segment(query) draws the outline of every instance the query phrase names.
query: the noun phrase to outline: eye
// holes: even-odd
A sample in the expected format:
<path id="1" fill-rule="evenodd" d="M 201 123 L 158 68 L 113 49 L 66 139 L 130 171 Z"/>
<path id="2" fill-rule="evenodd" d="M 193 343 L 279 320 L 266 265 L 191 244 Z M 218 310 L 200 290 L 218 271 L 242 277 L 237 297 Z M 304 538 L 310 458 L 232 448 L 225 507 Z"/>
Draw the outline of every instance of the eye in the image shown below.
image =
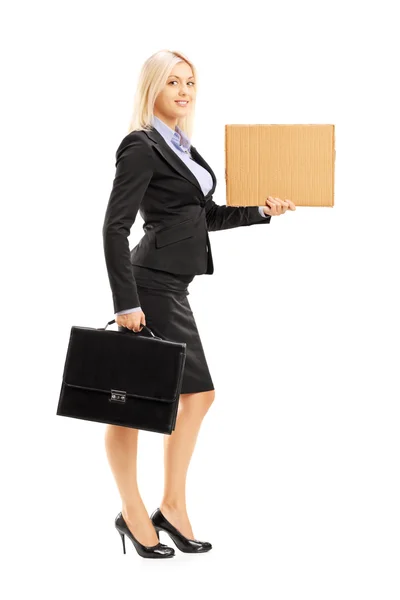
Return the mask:
<path id="1" fill-rule="evenodd" d="M 175 80 L 173 80 L 169 82 L 169 84 L 173 83 L 177 83 L 177 81 Z M 187 82 L 192 84 L 192 88 L 195 84 L 195 83 L 190 81 L 191 82 Z"/>

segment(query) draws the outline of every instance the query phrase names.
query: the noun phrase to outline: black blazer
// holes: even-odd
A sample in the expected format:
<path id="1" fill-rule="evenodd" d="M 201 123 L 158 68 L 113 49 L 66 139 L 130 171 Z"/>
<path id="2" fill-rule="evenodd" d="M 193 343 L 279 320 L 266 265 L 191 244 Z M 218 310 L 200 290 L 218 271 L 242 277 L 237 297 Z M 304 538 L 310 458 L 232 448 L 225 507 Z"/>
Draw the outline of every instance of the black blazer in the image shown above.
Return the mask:
<path id="1" fill-rule="evenodd" d="M 270 222 L 271 216 L 261 217 L 257 206 L 237 207 L 218 205 L 212 200 L 217 181 L 214 172 L 197 151 L 195 147 L 191 145 L 191 157 L 199 164 L 210 172 L 214 185 L 205 196 L 200 185 L 190 169 L 169 146 L 163 136 L 153 127 L 150 131 L 133 131 L 124 137 L 116 152 L 116 173 L 107 207 L 102 231 L 106 265 L 113 298 L 115 312 L 139 306 L 140 302 L 131 264 L 162 270 L 177 274 L 212 274 L 214 270 L 210 242 L 208 232 Z M 144 235 L 136 246 L 130 251 L 127 237 L 139 211 L 144 221 Z"/>

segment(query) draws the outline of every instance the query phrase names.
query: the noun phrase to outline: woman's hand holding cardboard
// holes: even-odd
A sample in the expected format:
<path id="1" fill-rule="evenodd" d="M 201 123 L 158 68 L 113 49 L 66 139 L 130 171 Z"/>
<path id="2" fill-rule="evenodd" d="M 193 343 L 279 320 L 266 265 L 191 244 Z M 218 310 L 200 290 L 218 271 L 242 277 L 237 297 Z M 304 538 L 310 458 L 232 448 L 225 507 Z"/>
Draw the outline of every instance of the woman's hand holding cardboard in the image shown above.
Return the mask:
<path id="1" fill-rule="evenodd" d="M 282 200 L 276 197 L 267 196 L 269 197 L 265 201 L 265 203 L 268 208 L 263 208 L 265 214 L 271 216 L 279 216 L 285 213 L 287 209 L 294 211 L 296 208 L 295 204 L 290 200 L 286 199 Z"/>

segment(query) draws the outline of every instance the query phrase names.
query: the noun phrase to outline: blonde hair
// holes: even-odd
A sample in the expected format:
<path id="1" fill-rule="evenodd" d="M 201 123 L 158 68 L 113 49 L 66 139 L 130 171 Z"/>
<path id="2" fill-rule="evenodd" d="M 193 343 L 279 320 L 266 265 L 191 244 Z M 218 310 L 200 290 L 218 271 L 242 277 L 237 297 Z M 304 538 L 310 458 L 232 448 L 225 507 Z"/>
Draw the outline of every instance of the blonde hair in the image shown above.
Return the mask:
<path id="1" fill-rule="evenodd" d="M 152 126 L 151 122 L 153 115 L 153 109 L 155 101 L 159 93 L 163 90 L 172 69 L 179 62 L 184 61 L 191 67 L 196 83 L 196 88 L 198 88 L 197 77 L 197 72 L 194 66 L 189 59 L 180 52 L 167 50 L 160 50 L 149 57 L 142 66 L 134 98 L 134 103 L 133 114 L 129 126 L 128 133 L 138 130 L 149 130 Z M 195 97 L 194 96 L 192 109 L 189 115 L 178 119 L 177 124 L 188 137 L 190 139 L 192 135 L 194 123 L 194 119 Z"/>

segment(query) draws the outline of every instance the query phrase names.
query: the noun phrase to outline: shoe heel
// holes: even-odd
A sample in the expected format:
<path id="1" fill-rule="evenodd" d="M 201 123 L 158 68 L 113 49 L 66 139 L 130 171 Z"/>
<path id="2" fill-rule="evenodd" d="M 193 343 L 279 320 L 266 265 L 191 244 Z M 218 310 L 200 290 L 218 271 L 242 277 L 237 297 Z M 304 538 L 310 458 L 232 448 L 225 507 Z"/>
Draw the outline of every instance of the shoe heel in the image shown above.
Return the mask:
<path id="1" fill-rule="evenodd" d="M 120 511 L 115 520 L 115 526 L 121 537 L 123 545 L 123 551 L 126 555 L 125 540 L 125 535 L 130 539 L 139 555 L 145 558 L 169 558 L 175 555 L 174 549 L 159 542 L 152 546 L 146 546 L 140 543 L 134 536 L 127 525 Z"/>
<path id="2" fill-rule="evenodd" d="M 197 553 L 209 551 L 212 547 L 211 543 L 187 538 L 168 521 L 158 507 L 152 514 L 150 518 L 157 533 L 160 531 L 166 532 L 180 551 L 184 552 Z"/>
<path id="3" fill-rule="evenodd" d="M 118 531 L 118 532 L 120 535 L 122 540 L 123 548 L 123 553 L 126 554 L 125 539 L 125 534 L 122 532 Z"/>

